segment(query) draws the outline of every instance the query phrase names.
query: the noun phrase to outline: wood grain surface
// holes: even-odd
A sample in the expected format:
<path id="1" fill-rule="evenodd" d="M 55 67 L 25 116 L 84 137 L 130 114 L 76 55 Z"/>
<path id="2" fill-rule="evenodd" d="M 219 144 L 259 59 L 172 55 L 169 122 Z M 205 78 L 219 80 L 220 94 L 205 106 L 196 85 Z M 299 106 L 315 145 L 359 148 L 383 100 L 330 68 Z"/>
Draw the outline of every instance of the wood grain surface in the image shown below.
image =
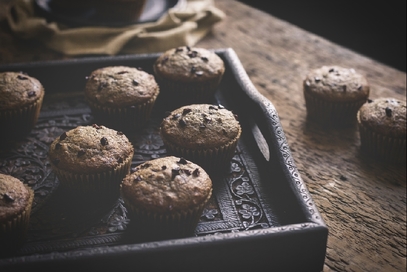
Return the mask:
<path id="1" fill-rule="evenodd" d="M 327 64 L 333 64 L 353 68 L 366 76 L 371 86 L 371 98 L 390 97 L 406 99 L 406 74 L 356 53 L 263 12 L 233 0 L 217 0 L 215 5 L 226 13 L 226 19 L 214 26 L 213 31 L 196 45 L 208 48 L 233 48 L 258 91 L 270 100 L 276 107 L 296 165 L 329 229 L 329 234 L 324 272 L 333 271 L 406 271 L 406 166 L 387 165 L 365 155 L 360 150 L 360 140 L 356 126 L 342 129 L 323 128 L 307 120 L 305 104 L 302 91 L 302 80 L 309 70 Z M 46 60 L 58 60 L 72 58 L 52 51 L 35 41 L 19 40 L 12 35 L 4 19 L 6 8 L 12 0 L 0 0 L 0 64 Z"/>

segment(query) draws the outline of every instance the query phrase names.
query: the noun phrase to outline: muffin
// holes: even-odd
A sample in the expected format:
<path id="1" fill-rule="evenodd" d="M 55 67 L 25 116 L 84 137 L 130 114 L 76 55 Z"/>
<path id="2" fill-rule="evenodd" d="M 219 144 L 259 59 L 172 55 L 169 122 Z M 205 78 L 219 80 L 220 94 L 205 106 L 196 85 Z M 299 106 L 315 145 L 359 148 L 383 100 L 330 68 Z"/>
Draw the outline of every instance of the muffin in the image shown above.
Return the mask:
<path id="1" fill-rule="evenodd" d="M 369 96 L 370 87 L 365 77 L 354 70 L 337 66 L 323 66 L 323 67 L 313 70 L 307 75 L 303 81 L 303 91 L 305 99 L 308 118 L 319 123 L 324 125 L 341 126 L 347 126 L 355 124 L 357 111 L 367 100 Z"/>
<path id="2" fill-rule="evenodd" d="M 185 158 L 193 162 L 198 164 L 211 174 L 219 171 L 226 170 L 235 152 L 238 141 L 241 135 L 241 127 L 236 115 L 222 106 L 216 106 L 209 104 L 191 104 L 193 105 L 184 106 L 174 110 L 166 117 L 162 121 L 160 125 L 160 134 L 168 154 Z"/>
<path id="3" fill-rule="evenodd" d="M 149 119 L 156 100 L 159 93 L 159 87 L 153 75 L 133 67 L 121 66 L 110 66 L 97 69 L 92 72 L 88 78 L 85 87 L 85 98 L 91 109 L 97 123 L 104 125 L 110 128 L 127 132 L 135 131 L 141 128 L 147 123 Z"/>
<path id="4" fill-rule="evenodd" d="M 166 106 L 168 110 L 172 110 L 181 106 L 198 103 L 208 103 L 212 102 L 214 93 L 220 83 L 225 71 L 225 65 L 222 59 L 215 53 L 206 49 L 202 48 L 179 47 L 166 51 L 158 57 L 153 66 L 155 76 L 161 90 L 161 94 L 159 98 L 160 105 Z"/>
<path id="5" fill-rule="evenodd" d="M 43 87 L 39 80 L 20 72 L 2 72 L 0 75 L 0 126 L 2 129 L 1 136 L 2 140 L 10 140 L 22 138 L 30 132 L 37 122 L 40 112 L 45 92 Z"/>
<path id="6" fill-rule="evenodd" d="M 9 175 L 0 173 L 0 253 L 5 253 L 10 252 L 18 248 L 25 240 L 30 219 L 30 215 L 34 196 L 33 190 L 18 179 Z"/>
<path id="7" fill-rule="evenodd" d="M 123 133 L 106 127 L 93 124 L 92 126 L 79 126 L 64 133 L 53 141 L 50 146 L 48 154 L 52 169 L 59 179 L 61 187 L 70 192 L 86 196 L 91 193 L 93 196 L 102 195 L 107 195 L 118 196 L 119 192 L 120 182 L 130 171 L 131 164 L 134 153 L 134 149 L 131 143 Z"/>
<path id="8" fill-rule="evenodd" d="M 395 163 L 406 163 L 406 101 L 402 101 L 394 98 L 379 98 L 374 100 L 370 100 L 361 107 L 357 114 L 358 125 L 359 129 L 361 145 L 362 150 L 369 154 L 374 156 L 384 161 Z"/>
<path id="9" fill-rule="evenodd" d="M 124 178 L 121 187 L 121 196 L 127 209 L 128 213 L 133 229 L 138 230 L 134 233 L 139 235 L 145 239 L 156 239 L 184 237 L 193 234 L 206 203 L 210 199 L 212 192 L 212 181 L 208 174 L 198 165 L 179 157 L 169 156 L 148 161 L 140 165 Z"/>

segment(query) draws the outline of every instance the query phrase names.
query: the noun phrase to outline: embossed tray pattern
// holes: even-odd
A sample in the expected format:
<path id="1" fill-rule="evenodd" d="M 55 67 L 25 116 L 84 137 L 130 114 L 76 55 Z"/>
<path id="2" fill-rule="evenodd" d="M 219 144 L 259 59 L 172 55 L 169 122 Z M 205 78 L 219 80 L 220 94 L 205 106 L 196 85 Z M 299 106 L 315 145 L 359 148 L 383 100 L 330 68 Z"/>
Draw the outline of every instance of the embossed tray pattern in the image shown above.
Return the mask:
<path id="1" fill-rule="evenodd" d="M 35 197 L 26 243 L 17 251 L 7 256 L 0 256 L 0 267 L 4 266 L 9 269 L 26 267 L 75 267 L 88 263 L 104 268 L 118 264 L 131 266 L 136 263 L 138 267 L 163 268 L 169 265 L 185 270 L 194 261 L 199 261 L 201 269 L 209 269 L 213 266 L 229 268 L 255 268 L 265 264 L 275 268 L 310 268 L 305 271 L 321 271 L 324 263 L 328 231 L 310 195 L 295 166 L 277 113 L 272 103 L 259 94 L 248 77 L 232 48 L 214 50 L 226 63 L 226 72 L 219 89 L 213 99 L 213 103 L 222 105 L 238 114 L 244 132 L 227 173 L 213 175 L 214 193 L 202 215 L 193 237 L 161 241 L 133 239 L 128 228 L 130 222 L 121 198 L 98 202 L 70 199 L 58 190 L 58 180 L 52 172 L 46 156 L 49 144 L 63 132 L 79 125 L 93 124 L 93 116 L 83 97 L 83 88 L 86 76 L 93 70 L 101 66 L 122 65 L 140 67 L 152 74 L 152 65 L 159 54 L 106 57 L 94 57 L 75 60 L 19 64 L 0 67 L 0 71 L 12 70 L 25 72 L 39 79 L 45 86 L 46 96 L 37 125 L 25 139 L 14 144 L 11 148 L 0 150 L 0 172 L 16 176 L 34 189 Z M 148 125 L 139 132 L 128 136 L 135 148 L 132 166 L 167 154 L 159 134 L 159 125 L 164 113 L 155 109 Z M 297 262 L 290 262 L 291 257 Z"/>

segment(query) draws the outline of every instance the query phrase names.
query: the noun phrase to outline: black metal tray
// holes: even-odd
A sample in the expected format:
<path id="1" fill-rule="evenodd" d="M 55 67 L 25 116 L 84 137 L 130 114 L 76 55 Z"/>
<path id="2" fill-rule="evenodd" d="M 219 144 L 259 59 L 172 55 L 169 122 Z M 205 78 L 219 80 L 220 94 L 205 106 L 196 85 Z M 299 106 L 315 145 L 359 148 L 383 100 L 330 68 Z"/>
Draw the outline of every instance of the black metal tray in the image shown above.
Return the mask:
<path id="1" fill-rule="evenodd" d="M 275 107 L 255 89 L 233 49 L 213 49 L 226 63 L 226 72 L 212 103 L 222 105 L 238 114 L 243 130 L 242 137 L 228 172 L 213 177 L 214 194 L 202 215 L 194 236 L 181 239 L 149 241 L 134 240 L 128 235 L 126 211 L 120 198 L 100 204 L 79 202 L 74 199 L 68 199 L 58 189 L 58 181 L 52 172 L 46 157 L 49 143 L 64 131 L 83 124 L 92 124 L 93 118 L 83 96 L 83 90 L 87 75 L 94 69 L 105 66 L 122 65 L 140 67 L 152 74 L 152 66 L 159 53 L 153 54 L 105 57 L 93 57 L 69 60 L 15 64 L 0 67 L 0 71 L 23 71 L 41 81 L 46 89 L 46 95 L 38 123 L 27 138 L 0 152 L 0 172 L 18 177 L 35 190 L 35 200 L 26 242 L 18 251 L 6 256 L 0 256 L 0 271 L 26 268 L 56 271 L 86 268 L 96 271 L 130 270 L 157 271 L 170 268 L 185 271 L 240 271 L 259 268 L 270 268 L 266 271 L 322 271 L 325 258 L 328 230 L 296 168 Z M 166 152 L 157 129 L 163 117 L 158 109 L 153 112 L 150 123 L 142 132 L 129 136 L 135 147 L 133 167 L 149 159 L 165 156 Z"/>

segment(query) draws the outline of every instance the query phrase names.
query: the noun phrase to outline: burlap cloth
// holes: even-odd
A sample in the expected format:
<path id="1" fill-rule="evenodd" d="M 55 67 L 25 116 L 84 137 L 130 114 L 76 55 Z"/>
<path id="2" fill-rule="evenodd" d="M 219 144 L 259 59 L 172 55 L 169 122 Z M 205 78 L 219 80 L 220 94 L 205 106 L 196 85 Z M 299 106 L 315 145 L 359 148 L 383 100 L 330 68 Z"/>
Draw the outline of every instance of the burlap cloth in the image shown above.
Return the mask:
<path id="1" fill-rule="evenodd" d="M 208 33 L 213 25 L 223 19 L 225 14 L 214 5 L 214 0 L 187 0 L 183 8 L 171 8 L 160 18 L 154 22 L 128 25 L 124 27 L 85 26 L 81 27 L 71 27 L 55 22 L 49 22 L 45 19 L 35 14 L 33 0 L 16 0 L 7 15 L 8 24 L 15 35 L 23 39 L 37 39 L 53 50 L 70 55 L 87 55 L 91 54 L 114 55 L 119 53 L 132 54 L 159 52 L 183 45 L 193 46 Z"/>

